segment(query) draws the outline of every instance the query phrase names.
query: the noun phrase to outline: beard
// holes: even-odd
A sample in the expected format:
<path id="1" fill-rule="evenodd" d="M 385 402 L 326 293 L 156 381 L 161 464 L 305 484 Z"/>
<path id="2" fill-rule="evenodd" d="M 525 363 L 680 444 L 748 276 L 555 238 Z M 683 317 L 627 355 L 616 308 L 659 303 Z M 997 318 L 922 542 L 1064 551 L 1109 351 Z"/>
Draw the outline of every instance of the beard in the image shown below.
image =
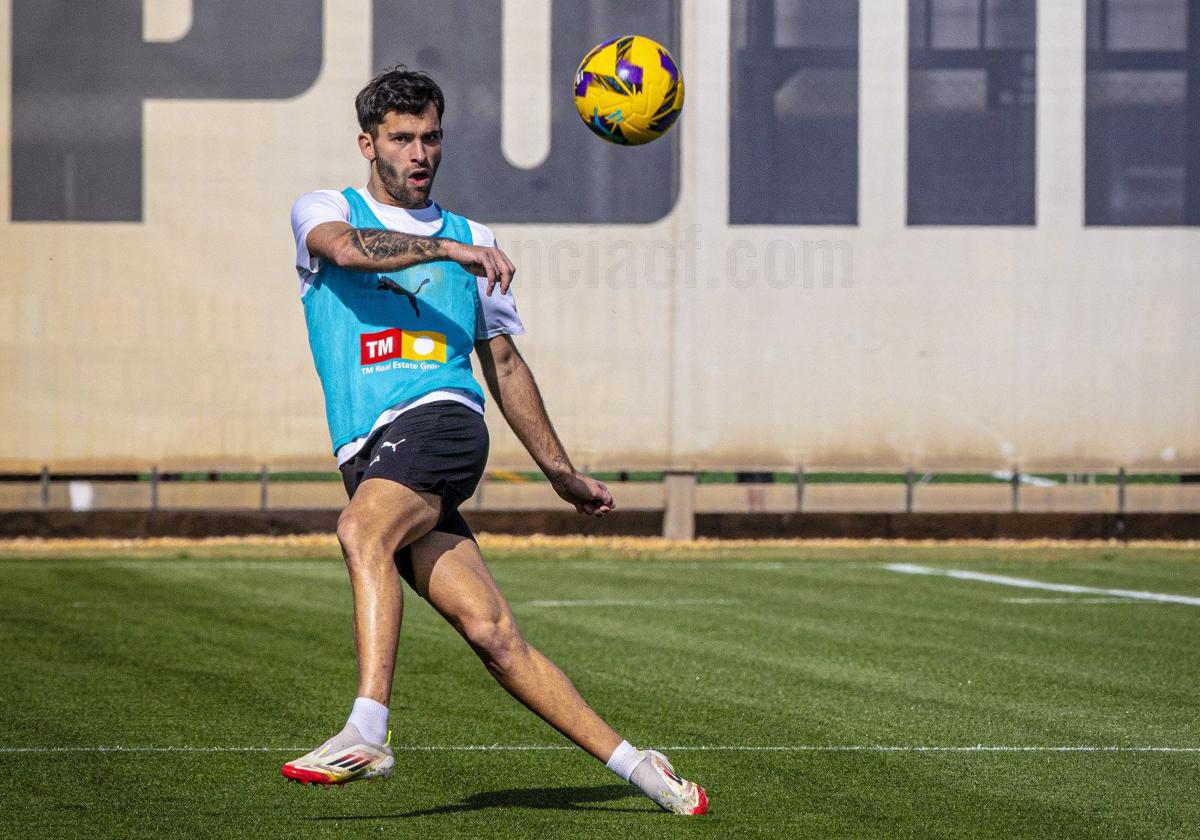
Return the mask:
<path id="1" fill-rule="evenodd" d="M 424 185 L 416 186 L 409 184 L 407 177 L 401 174 L 397 168 L 381 158 L 376 157 L 375 161 L 376 169 L 383 187 L 399 206 L 414 209 L 426 206 L 436 169 L 433 164 L 427 167 L 430 171 L 429 179 Z"/>

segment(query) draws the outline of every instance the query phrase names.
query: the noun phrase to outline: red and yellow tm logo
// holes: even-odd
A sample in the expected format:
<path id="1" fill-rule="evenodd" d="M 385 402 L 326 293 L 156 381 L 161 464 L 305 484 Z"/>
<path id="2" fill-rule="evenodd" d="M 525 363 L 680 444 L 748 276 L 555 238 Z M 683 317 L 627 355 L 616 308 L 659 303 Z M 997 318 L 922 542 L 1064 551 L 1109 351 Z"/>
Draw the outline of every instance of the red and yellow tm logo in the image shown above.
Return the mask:
<path id="1" fill-rule="evenodd" d="M 360 362 L 363 366 L 394 359 L 445 363 L 447 359 L 446 338 L 444 334 L 431 331 L 406 331 L 393 328 L 377 332 L 360 335 Z"/>

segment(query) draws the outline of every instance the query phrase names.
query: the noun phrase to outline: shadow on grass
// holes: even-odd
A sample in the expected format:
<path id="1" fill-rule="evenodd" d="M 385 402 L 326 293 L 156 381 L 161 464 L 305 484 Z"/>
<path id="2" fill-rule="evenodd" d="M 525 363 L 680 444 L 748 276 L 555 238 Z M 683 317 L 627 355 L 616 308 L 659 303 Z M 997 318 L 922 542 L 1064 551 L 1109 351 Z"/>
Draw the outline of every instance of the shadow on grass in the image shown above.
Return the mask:
<path id="1" fill-rule="evenodd" d="M 609 785 L 596 787 L 525 788 L 479 792 L 458 803 L 420 810 L 390 814 L 313 816 L 305 819 L 316 821 L 335 821 L 396 819 L 453 814 L 495 808 L 523 808 L 617 812 L 641 812 L 649 810 L 645 807 L 587 807 L 597 803 L 610 802 L 638 796 L 637 792 L 628 785 Z"/>

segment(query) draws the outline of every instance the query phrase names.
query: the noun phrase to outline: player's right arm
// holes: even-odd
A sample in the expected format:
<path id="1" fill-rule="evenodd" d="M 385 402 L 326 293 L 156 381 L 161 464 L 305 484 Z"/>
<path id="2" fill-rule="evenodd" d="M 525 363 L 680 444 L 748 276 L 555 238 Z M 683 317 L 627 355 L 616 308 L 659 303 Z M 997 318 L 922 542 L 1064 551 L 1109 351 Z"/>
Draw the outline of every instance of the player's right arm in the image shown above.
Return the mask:
<path id="1" fill-rule="evenodd" d="M 366 272 L 389 272 L 436 260 L 452 260 L 474 275 L 487 278 L 487 295 L 491 294 L 498 283 L 502 294 L 507 294 L 515 268 L 503 251 L 495 247 L 480 247 L 451 240 L 380 229 L 355 228 L 345 221 L 328 221 L 317 225 L 308 232 L 305 243 L 310 254 L 347 270 Z"/>

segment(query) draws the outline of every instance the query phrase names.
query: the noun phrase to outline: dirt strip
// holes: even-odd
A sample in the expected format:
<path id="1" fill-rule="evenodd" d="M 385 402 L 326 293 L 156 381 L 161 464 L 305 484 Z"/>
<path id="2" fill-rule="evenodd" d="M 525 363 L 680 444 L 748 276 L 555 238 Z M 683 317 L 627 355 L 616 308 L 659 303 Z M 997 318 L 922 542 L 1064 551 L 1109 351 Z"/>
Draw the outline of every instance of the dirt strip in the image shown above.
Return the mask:
<path id="1" fill-rule="evenodd" d="M 703 539 L 687 542 L 673 542 L 655 537 L 517 536 L 484 533 L 477 536 L 483 551 L 582 551 L 629 555 L 698 556 L 735 550 L 785 552 L 789 550 L 919 548 L 931 549 L 986 548 L 1028 552 L 1049 549 L 1119 549 L 1140 548 L 1200 550 L 1200 541 L 1006 540 L 925 540 L 845 539 L 727 540 Z M 340 554 L 337 538 L 331 535 L 313 535 L 220 537 L 199 539 L 171 538 L 117 539 L 61 539 L 21 538 L 0 540 L 0 558 L 18 556 L 109 556 L 116 555 L 231 556 L 248 552 L 256 556 L 301 557 L 326 557 Z"/>

